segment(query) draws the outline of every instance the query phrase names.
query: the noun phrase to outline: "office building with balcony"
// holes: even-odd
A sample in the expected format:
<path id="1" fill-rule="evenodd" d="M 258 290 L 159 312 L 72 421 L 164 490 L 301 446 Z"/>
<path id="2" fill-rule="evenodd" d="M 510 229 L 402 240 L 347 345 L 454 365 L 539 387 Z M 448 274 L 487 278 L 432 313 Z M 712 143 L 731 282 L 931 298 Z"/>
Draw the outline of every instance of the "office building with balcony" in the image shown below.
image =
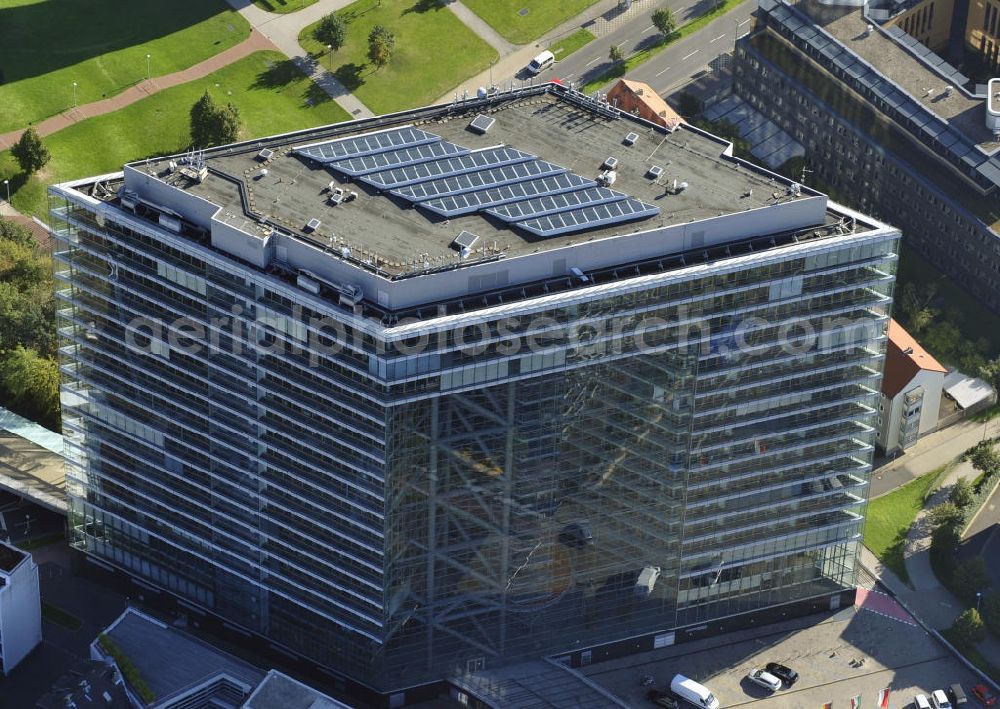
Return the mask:
<path id="1" fill-rule="evenodd" d="M 1000 312 L 1000 115 L 997 108 L 1000 80 L 976 85 L 896 25 L 878 23 L 869 7 L 850 2 L 760 0 L 753 32 L 738 41 L 734 63 L 733 91 L 805 146 L 810 178 L 844 203 L 896 225 L 906 236 L 905 243 L 994 311 Z"/>
<path id="2" fill-rule="evenodd" d="M 94 564 L 135 580 L 146 596 L 171 595 L 187 613 L 212 617 L 391 703 L 410 701 L 427 682 L 544 655 L 576 665 L 779 617 L 852 603 L 900 232 L 731 155 L 731 144 L 683 123 L 667 129 L 556 85 L 543 86 L 126 165 L 124 171 L 51 187 L 59 281 L 62 390 L 72 542 Z"/>
<path id="3" fill-rule="evenodd" d="M 7 676 L 41 641 L 41 613 L 38 568 L 30 554 L 0 541 L 0 672 Z"/>

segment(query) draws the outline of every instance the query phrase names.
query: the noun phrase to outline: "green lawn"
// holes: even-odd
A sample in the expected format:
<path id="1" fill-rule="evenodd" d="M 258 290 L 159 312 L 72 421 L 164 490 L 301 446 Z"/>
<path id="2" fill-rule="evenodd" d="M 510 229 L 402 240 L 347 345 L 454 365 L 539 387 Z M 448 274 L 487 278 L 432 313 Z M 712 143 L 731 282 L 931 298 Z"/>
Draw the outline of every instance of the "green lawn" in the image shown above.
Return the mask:
<path id="1" fill-rule="evenodd" d="M 262 136 L 347 120 L 349 115 L 297 69 L 284 55 L 276 52 L 257 52 L 202 79 L 166 90 L 118 111 L 75 124 L 44 139 L 53 157 L 41 175 L 35 176 L 25 185 L 8 151 L 0 154 L 0 180 L 9 177 L 14 188 L 13 203 L 20 211 L 46 218 L 46 184 L 119 170 L 123 163 L 144 157 L 181 151 L 189 145 L 189 112 L 192 104 L 208 88 L 219 102 L 231 101 L 240 109 L 244 123 L 244 138 Z"/>
<path id="2" fill-rule="evenodd" d="M 82 625 L 82 621 L 78 618 L 61 609 L 50 604 L 43 600 L 41 603 L 41 614 L 43 618 L 73 631 L 79 630 Z"/>
<path id="3" fill-rule="evenodd" d="M 725 0 L 720 4 L 716 5 L 706 13 L 678 27 L 673 34 L 666 37 L 661 36 L 654 44 L 631 55 L 586 84 L 580 90 L 584 93 L 592 93 L 612 81 L 623 76 L 628 72 L 647 61 L 673 43 L 700 30 L 714 20 L 739 6 L 745 0 Z"/>
<path id="4" fill-rule="evenodd" d="M 470 30 L 448 9 L 439 5 L 436 0 L 360 0 L 338 12 L 348 23 L 347 39 L 344 46 L 332 57 L 333 72 L 342 83 L 376 114 L 387 113 L 420 106 L 433 102 L 466 79 L 488 68 L 497 55 L 493 49 Z M 389 64 L 377 70 L 367 62 L 367 37 L 372 27 L 380 23 L 395 35 L 395 52 Z M 299 36 L 300 44 L 309 52 L 320 57 L 324 66 L 329 66 L 330 59 L 324 47 L 312 37 L 316 23 L 303 29 Z"/>
<path id="5" fill-rule="evenodd" d="M 463 0 L 464 4 L 478 15 L 507 40 L 515 44 L 526 44 L 534 40 L 593 5 L 598 0 Z"/>
<path id="6" fill-rule="evenodd" d="M 938 469 L 922 476 L 894 491 L 871 501 L 868 506 L 864 543 L 880 560 L 903 580 L 908 582 L 908 575 L 905 568 L 903 553 L 903 548 L 907 534 L 918 512 L 923 508 L 925 496 L 942 469 Z"/>
<path id="7" fill-rule="evenodd" d="M 596 38 L 591 32 L 586 29 L 581 29 L 567 36 L 550 46 L 549 49 L 554 55 L 557 61 L 564 59 Z"/>
<path id="8" fill-rule="evenodd" d="M 101 0 L 0 0 L 0 132 L 15 130 L 70 108 L 73 102 L 73 82 L 77 82 L 77 102 L 83 104 L 111 96 L 146 77 L 148 52 L 151 75 L 156 76 L 187 68 L 248 38 L 251 26 L 222 0 L 136 0 L 128 3 Z"/>
<path id="9" fill-rule="evenodd" d="M 266 11 L 279 14 L 291 13 L 309 6 L 317 2 L 319 0 L 253 0 L 253 3 L 258 7 Z"/>

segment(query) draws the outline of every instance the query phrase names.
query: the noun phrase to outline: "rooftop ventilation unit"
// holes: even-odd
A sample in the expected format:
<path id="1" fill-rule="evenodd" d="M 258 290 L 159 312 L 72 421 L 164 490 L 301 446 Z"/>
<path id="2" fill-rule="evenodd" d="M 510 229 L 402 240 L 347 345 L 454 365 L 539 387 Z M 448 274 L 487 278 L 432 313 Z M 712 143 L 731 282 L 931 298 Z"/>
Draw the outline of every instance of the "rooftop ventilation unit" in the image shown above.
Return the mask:
<path id="1" fill-rule="evenodd" d="M 471 249 L 478 239 L 478 235 L 472 233 L 463 229 L 458 235 L 451 244 L 451 247 L 457 249 L 455 250 L 463 251 Z"/>
<path id="2" fill-rule="evenodd" d="M 656 165 L 654 165 L 649 168 L 647 172 L 647 176 L 651 177 L 652 179 L 657 180 L 662 176 L 663 172 L 663 167 Z"/>
<path id="3" fill-rule="evenodd" d="M 263 148 L 257 155 L 257 158 L 262 161 L 266 161 L 271 159 L 274 154 L 273 150 L 267 148 Z"/>
<path id="4" fill-rule="evenodd" d="M 633 132 L 629 132 L 625 137 L 623 141 L 626 146 L 631 146 L 635 144 L 639 137 L 637 133 Z"/>
<path id="5" fill-rule="evenodd" d="M 469 127 L 472 131 L 482 135 L 486 133 L 493 126 L 496 121 L 495 118 L 481 114 L 479 114 L 470 122 Z"/>
<path id="6" fill-rule="evenodd" d="M 305 227 L 306 231 L 315 231 L 319 228 L 321 224 L 321 220 L 314 218 L 308 221 Z"/>
<path id="7" fill-rule="evenodd" d="M 789 195 L 795 196 L 799 196 L 801 193 L 801 186 L 798 182 L 793 182 L 788 185 L 787 191 Z"/>
<path id="8" fill-rule="evenodd" d="M 619 161 L 616 157 L 611 156 L 606 159 L 602 165 L 602 169 L 614 170 L 618 167 Z"/>

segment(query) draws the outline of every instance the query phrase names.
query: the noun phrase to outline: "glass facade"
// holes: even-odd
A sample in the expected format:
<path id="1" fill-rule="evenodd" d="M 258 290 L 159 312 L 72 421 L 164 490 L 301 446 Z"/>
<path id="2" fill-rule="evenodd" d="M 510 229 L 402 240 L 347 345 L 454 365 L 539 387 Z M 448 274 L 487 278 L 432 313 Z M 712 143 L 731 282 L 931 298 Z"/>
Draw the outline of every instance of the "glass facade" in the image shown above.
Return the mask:
<path id="1" fill-rule="evenodd" d="M 385 326 L 320 300 L 295 286 L 128 214 L 100 210 L 55 188 L 52 205 L 57 228 L 64 428 L 72 456 L 68 476 L 74 546 L 383 692 L 439 679 L 450 673 L 697 623 L 851 588 L 865 504 L 898 233 L 889 229 L 822 238 L 650 276 L 633 277 L 477 311 Z M 341 332 L 335 346 L 317 320 L 321 317 Z"/>

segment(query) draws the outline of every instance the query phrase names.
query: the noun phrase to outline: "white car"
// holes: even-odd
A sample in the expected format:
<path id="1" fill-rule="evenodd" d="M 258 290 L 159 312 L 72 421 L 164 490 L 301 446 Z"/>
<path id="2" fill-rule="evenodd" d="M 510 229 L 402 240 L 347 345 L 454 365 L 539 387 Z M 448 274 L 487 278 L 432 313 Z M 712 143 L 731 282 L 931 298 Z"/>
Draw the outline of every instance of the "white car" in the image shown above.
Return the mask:
<path id="1" fill-rule="evenodd" d="M 921 694 L 917 694 L 914 699 L 913 705 L 914 709 L 932 709 L 929 701 L 925 695 Z"/>
<path id="2" fill-rule="evenodd" d="M 952 709 L 952 705 L 948 699 L 944 691 L 939 689 L 932 692 L 931 699 L 933 705 L 935 709 Z"/>
<path id="3" fill-rule="evenodd" d="M 759 686 L 772 692 L 776 691 L 781 689 L 782 685 L 781 681 L 775 676 L 763 669 L 755 668 L 748 673 L 747 677 L 750 681 Z"/>

